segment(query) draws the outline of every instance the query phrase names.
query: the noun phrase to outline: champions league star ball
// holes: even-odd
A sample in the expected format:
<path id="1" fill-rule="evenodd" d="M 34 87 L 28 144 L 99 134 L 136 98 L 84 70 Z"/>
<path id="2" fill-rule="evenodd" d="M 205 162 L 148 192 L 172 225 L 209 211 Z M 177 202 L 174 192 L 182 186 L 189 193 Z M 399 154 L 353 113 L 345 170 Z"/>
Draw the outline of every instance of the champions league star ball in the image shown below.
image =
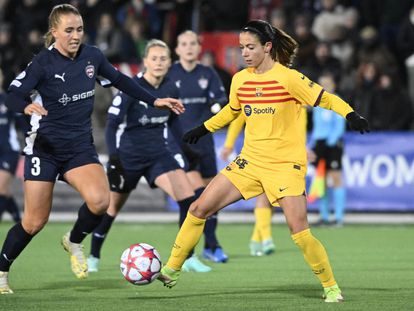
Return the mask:
<path id="1" fill-rule="evenodd" d="M 151 245 L 144 243 L 140 243 L 136 244 L 133 244 L 122 253 L 120 267 L 121 272 L 127 281 L 135 285 L 145 285 L 151 283 L 159 276 L 162 264 L 158 251 Z"/>

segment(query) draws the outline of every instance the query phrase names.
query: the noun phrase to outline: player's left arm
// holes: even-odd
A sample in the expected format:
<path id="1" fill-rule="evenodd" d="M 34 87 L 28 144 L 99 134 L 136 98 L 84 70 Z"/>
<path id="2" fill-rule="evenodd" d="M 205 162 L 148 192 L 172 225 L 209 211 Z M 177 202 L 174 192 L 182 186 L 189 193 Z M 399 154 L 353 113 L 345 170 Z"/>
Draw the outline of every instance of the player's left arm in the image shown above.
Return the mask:
<path id="1" fill-rule="evenodd" d="M 157 98 L 155 97 L 143 88 L 135 81 L 131 78 L 120 72 L 113 66 L 109 62 L 103 55 L 101 51 L 100 53 L 101 62 L 99 63 L 98 74 L 103 77 L 111 81 L 112 85 L 135 99 L 140 100 L 152 106 L 163 109 L 164 108 L 171 109 L 174 113 L 179 114 L 183 113 L 185 109 L 181 101 L 177 99 L 171 98 Z"/>
<path id="2" fill-rule="evenodd" d="M 304 75 L 295 70 L 289 70 L 288 73 L 289 77 L 288 86 L 288 90 L 299 102 L 308 104 L 312 106 L 317 106 L 334 111 L 346 119 L 349 123 L 351 128 L 358 131 L 362 134 L 365 132 L 369 132 L 369 126 L 367 120 L 362 117 L 356 112 L 354 111 L 352 107 L 338 96 L 325 91 L 321 86 L 308 78 Z"/>

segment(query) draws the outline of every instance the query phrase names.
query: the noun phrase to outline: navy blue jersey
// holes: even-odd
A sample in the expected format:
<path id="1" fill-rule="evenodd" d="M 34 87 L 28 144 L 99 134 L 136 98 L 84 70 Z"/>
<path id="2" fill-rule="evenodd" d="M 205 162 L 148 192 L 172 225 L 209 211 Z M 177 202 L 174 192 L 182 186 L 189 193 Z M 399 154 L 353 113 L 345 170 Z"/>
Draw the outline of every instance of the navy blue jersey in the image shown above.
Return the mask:
<path id="1" fill-rule="evenodd" d="M 167 122 L 170 116 L 170 111 L 155 108 L 142 101 L 139 101 L 120 91 L 114 98 L 111 105 L 108 110 L 107 134 L 106 136 L 109 154 L 113 154 L 119 152 L 126 163 L 134 162 L 140 159 L 144 159 L 153 158 L 165 152 L 166 148 Z M 156 89 L 144 79 L 143 74 L 133 77 L 140 86 L 150 92 L 157 97 L 165 97 L 178 98 L 178 90 L 174 84 L 166 78 Z M 116 136 L 110 129 L 121 129 Z M 119 141 L 115 141 L 117 135 Z"/>
<path id="2" fill-rule="evenodd" d="M 34 88 L 41 96 L 43 105 L 48 112 L 48 116 L 32 116 L 31 121 L 32 128 L 24 152 L 30 156 L 35 151 L 57 154 L 76 153 L 93 146 L 91 115 L 93 108 L 95 89 L 95 81 L 99 75 L 107 79 L 120 89 L 120 83 L 126 87 L 129 81 L 121 80 L 124 76 L 110 64 L 98 48 L 82 44 L 75 58 L 71 59 L 61 54 L 52 45 L 49 49 L 44 49 L 37 55 L 33 59 L 26 69 L 13 80 L 9 87 L 10 96 L 18 94 L 19 98 L 27 97 Z M 154 98 L 149 94 L 135 91 L 134 87 L 130 87 L 132 94 L 148 98 Z M 12 101 L 9 106 L 13 105 Z"/>
<path id="3" fill-rule="evenodd" d="M 172 122 L 172 129 L 175 135 L 176 131 L 177 122 L 184 133 L 201 124 L 212 116 L 211 109 L 211 104 L 218 103 L 224 106 L 228 101 L 223 85 L 217 73 L 210 67 L 199 64 L 190 72 L 186 71 L 178 61 L 171 66 L 167 76 L 174 82 L 179 89 L 179 97 L 182 101 L 185 107 L 186 111 Z M 212 141 L 211 135 L 207 135 L 209 141 Z M 197 145 L 202 145 L 203 137 Z"/>
<path id="4" fill-rule="evenodd" d="M 15 122 L 17 119 L 16 113 L 8 110 L 4 103 L 5 98 L 5 94 L 0 94 L 0 153 L 5 152 L 11 152 L 9 151 L 20 152 L 20 146 L 17 137 L 15 125 Z"/>

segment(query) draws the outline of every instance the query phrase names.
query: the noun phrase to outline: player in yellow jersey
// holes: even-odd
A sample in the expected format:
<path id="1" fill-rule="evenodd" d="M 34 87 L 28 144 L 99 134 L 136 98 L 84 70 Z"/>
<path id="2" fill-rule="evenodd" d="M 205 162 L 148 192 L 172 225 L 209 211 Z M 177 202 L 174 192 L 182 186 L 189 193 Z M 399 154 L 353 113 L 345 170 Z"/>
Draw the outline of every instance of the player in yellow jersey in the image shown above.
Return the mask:
<path id="1" fill-rule="evenodd" d="M 242 112 L 246 118 L 244 145 L 240 155 L 213 179 L 200 197 L 190 207 L 188 215 L 177 236 L 167 264 L 163 267 L 159 278 L 166 286 L 171 287 L 177 283 L 181 267 L 189 251 L 195 246 L 203 231 L 205 220 L 209 215 L 242 198 L 246 199 L 265 193 L 271 204 L 279 203 L 282 208 L 294 242 L 301 250 L 307 263 L 322 285 L 326 302 L 339 302 L 343 300 L 342 293 L 334 277 L 325 248 L 311 233 L 307 219 L 307 209 L 305 193 L 306 153 L 305 138 L 301 131 L 300 116 L 305 111 L 301 107 L 306 104 L 332 110 L 346 118 L 352 128 L 363 133 L 369 131 L 368 122 L 360 116 L 345 102 L 337 96 L 324 91 L 320 86 L 295 70 L 289 68 L 297 48 L 297 43 L 287 34 L 264 21 L 256 20 L 247 23 L 240 33 L 239 40 L 241 53 L 248 67 L 234 75 L 230 93 L 230 102 L 216 115 L 198 127 L 186 133 L 182 139 L 189 143 L 195 143 L 199 138 L 224 126 L 233 120 Z"/>
<path id="2" fill-rule="evenodd" d="M 273 206 L 272 206 L 264 193 L 262 193 L 256 197 L 256 203 L 254 209 L 255 222 L 249 244 L 250 254 L 253 256 L 271 255 L 275 250 L 275 246 L 272 235 L 271 221 L 273 212 Z M 240 116 L 229 125 L 224 145 L 221 150 L 220 157 L 224 160 L 228 160 L 230 156 L 234 151 L 234 145 L 238 136 L 245 124 L 245 116 L 241 114 Z"/>

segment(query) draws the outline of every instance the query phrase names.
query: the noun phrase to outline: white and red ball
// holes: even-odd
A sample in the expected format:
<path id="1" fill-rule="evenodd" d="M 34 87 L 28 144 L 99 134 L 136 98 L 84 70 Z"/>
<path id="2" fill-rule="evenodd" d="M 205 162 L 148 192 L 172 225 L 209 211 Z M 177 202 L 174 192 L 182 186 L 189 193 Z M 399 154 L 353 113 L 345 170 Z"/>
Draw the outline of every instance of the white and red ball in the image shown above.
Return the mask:
<path id="1" fill-rule="evenodd" d="M 135 285 L 145 285 L 154 281 L 159 275 L 162 265 L 160 256 L 157 250 L 151 245 L 144 243 L 138 243 L 132 245 L 122 253 L 120 266 L 121 272 L 127 281 Z"/>

